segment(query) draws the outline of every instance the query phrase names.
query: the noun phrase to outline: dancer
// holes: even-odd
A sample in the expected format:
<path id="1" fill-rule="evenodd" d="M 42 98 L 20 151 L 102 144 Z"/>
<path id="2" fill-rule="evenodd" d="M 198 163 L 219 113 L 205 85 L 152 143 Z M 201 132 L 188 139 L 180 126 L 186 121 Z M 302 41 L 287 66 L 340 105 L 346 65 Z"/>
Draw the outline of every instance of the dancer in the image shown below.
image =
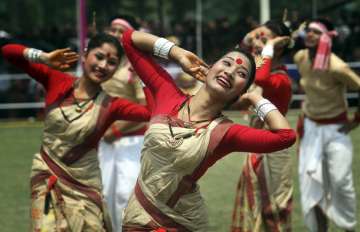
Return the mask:
<path id="1" fill-rule="evenodd" d="M 140 168 L 140 161 L 141 149 L 143 142 L 143 135 L 147 128 L 145 123 L 125 121 L 115 121 L 104 135 L 104 139 L 99 143 L 99 159 L 103 185 L 103 193 L 109 210 L 113 225 L 113 230 L 118 232 L 121 231 L 122 212 L 126 205 L 136 182 Z M 140 80 L 132 68 L 126 56 L 122 55 L 119 67 L 112 78 L 102 84 L 102 87 L 109 95 L 124 98 L 140 104 L 145 104 L 145 96 L 142 85 Z M 120 41 L 123 32 L 128 29 L 136 29 L 137 25 L 134 19 L 129 16 L 117 16 L 112 19 L 110 23 L 109 34 L 115 36 Z"/>
<path id="2" fill-rule="evenodd" d="M 291 231 L 291 220 L 290 216 L 291 212 L 293 187 L 292 180 L 292 159 L 287 149 L 269 155 L 250 153 L 247 157 L 242 169 L 242 173 L 238 183 L 232 221 L 231 231 L 235 232 L 246 231 Z M 286 115 L 291 98 L 291 82 L 282 60 L 283 56 L 289 51 L 290 31 L 281 21 L 271 20 L 247 34 L 245 38 L 245 43 L 252 51 L 253 56 L 257 56 L 261 55 L 263 62 L 262 66 L 256 71 L 255 84 L 262 88 L 262 95 L 273 103 L 283 115 Z M 265 125 L 256 116 L 254 127 L 261 128 Z"/>
<path id="3" fill-rule="evenodd" d="M 77 55 L 68 49 L 55 50 L 49 53 L 15 44 L 6 45 L 2 49 L 3 56 L 13 64 L 24 71 L 37 81 L 41 83 L 46 90 L 45 103 L 46 115 L 44 123 L 44 130 L 40 153 L 34 156 L 31 174 L 31 231 L 111 231 L 111 224 L 107 215 L 107 211 L 104 207 L 101 191 L 101 180 L 96 149 L 99 140 L 109 125 L 114 121 L 119 119 L 139 121 L 145 121 L 149 119 L 149 111 L 143 106 L 137 105 L 125 99 L 110 97 L 102 91 L 100 84 L 112 77 L 119 63 L 122 51 L 119 41 L 111 36 L 104 34 L 99 34 L 90 40 L 86 53 L 82 58 L 84 73 L 79 79 L 48 67 L 48 65 L 58 68 L 67 68 L 78 59 Z"/>
<path id="4" fill-rule="evenodd" d="M 360 115 L 358 111 L 354 119 L 348 120 L 347 115 L 348 108 L 345 95 L 347 86 L 359 90 L 360 86 L 360 77 L 354 73 L 344 61 L 331 52 L 332 38 L 336 33 L 332 24 L 328 20 L 319 19 L 310 22 L 307 27 L 305 42 L 306 49 L 298 51 L 293 58 L 301 76 L 300 83 L 305 93 L 305 97 L 302 107 L 304 117 L 299 122 L 300 137 L 303 133 L 299 148 L 299 170 L 301 201 L 305 223 L 311 231 L 327 231 L 327 218 L 331 219 L 338 226 L 348 231 L 354 230 L 356 223 L 356 200 L 351 170 L 352 158 L 352 144 L 348 132 L 358 126 Z"/>
<path id="5" fill-rule="evenodd" d="M 141 163 L 141 169 L 135 189 L 124 212 L 123 225 L 123 231 L 208 231 L 208 219 L 205 205 L 196 182 L 217 160 L 234 151 L 257 152 L 265 153 L 284 149 L 292 145 L 295 141 L 295 134 L 282 114 L 267 100 L 255 94 L 245 92 L 252 82 L 255 74 L 255 64 L 251 55 L 240 50 L 229 51 L 206 72 L 205 63 L 192 53 L 174 45 L 170 41 L 148 34 L 129 30 L 124 33 L 122 41 L 126 54 L 139 76 L 149 88 L 155 99 L 155 103 L 149 128 L 145 135 Z M 205 79 L 205 83 L 197 93 L 193 96 L 184 95 L 176 86 L 170 76 L 146 54 L 138 50 L 150 52 L 162 57 L 169 57 L 181 65 L 184 70 L 198 79 Z M 240 95 L 256 106 L 258 112 L 268 125 L 270 130 L 255 129 L 233 123 L 220 114 L 224 107 L 237 99 Z"/>

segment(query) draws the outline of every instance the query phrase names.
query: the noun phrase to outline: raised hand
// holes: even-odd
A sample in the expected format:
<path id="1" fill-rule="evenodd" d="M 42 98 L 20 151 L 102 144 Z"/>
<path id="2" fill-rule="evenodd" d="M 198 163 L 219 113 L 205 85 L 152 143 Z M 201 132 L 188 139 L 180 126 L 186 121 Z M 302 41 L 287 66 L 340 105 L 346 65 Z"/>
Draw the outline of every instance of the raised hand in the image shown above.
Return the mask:
<path id="1" fill-rule="evenodd" d="M 171 50 L 170 54 L 173 59 L 178 62 L 178 63 L 182 68 L 184 71 L 198 80 L 203 82 L 205 81 L 209 66 L 201 59 L 193 53 L 179 47 L 175 46 Z"/>
<path id="2" fill-rule="evenodd" d="M 41 56 L 41 60 L 46 64 L 53 68 L 61 70 L 64 70 L 70 68 L 70 66 L 78 61 L 79 57 L 77 53 L 73 51 L 69 48 L 66 48 L 62 49 L 58 49 L 51 52 L 47 53 L 44 52 Z"/>
<path id="3" fill-rule="evenodd" d="M 274 46 L 275 50 L 277 48 L 282 48 L 286 46 L 290 43 L 291 38 L 288 36 L 278 36 L 274 38 L 268 40 L 266 44 L 270 44 Z"/>

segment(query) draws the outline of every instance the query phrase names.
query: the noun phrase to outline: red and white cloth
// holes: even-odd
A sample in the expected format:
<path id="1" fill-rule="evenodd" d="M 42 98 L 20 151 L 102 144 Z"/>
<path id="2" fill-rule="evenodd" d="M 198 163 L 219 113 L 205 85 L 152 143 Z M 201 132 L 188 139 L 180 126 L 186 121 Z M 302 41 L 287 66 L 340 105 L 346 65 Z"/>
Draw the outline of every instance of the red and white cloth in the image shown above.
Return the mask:
<path id="1" fill-rule="evenodd" d="M 313 22 L 309 24 L 309 28 L 315 29 L 322 32 L 321 37 L 320 37 L 315 58 L 313 65 L 313 69 L 318 70 L 327 70 L 329 66 L 329 60 L 331 52 L 332 42 L 332 38 L 336 36 L 337 36 L 337 32 L 335 30 L 329 31 L 328 30 L 325 25 L 319 22 Z"/>

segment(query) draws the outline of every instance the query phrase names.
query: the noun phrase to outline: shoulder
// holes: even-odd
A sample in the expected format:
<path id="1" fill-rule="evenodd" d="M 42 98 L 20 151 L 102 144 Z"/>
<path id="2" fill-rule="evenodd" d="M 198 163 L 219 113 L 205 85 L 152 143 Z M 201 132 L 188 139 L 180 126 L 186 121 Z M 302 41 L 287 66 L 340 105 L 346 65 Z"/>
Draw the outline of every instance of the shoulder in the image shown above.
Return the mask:
<path id="1" fill-rule="evenodd" d="M 302 61 L 305 57 L 307 52 L 307 49 L 302 49 L 295 53 L 294 58 L 294 62 L 297 64 Z"/>
<path id="2" fill-rule="evenodd" d="M 331 71 L 338 72 L 340 72 L 345 69 L 349 69 L 350 68 L 348 64 L 335 54 L 333 53 L 331 53 L 330 62 L 330 67 Z"/>

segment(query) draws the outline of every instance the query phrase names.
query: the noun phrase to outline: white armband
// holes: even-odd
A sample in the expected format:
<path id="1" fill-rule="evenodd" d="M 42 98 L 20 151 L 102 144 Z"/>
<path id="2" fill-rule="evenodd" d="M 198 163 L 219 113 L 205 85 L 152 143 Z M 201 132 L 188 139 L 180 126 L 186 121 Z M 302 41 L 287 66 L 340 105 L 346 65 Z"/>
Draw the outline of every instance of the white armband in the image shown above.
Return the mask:
<path id="1" fill-rule="evenodd" d="M 262 57 L 268 56 L 267 57 L 273 58 L 274 54 L 274 46 L 272 45 L 265 45 L 263 48 L 261 53 Z"/>
<path id="2" fill-rule="evenodd" d="M 258 101 L 255 106 L 255 110 L 257 115 L 258 115 L 260 119 L 264 121 L 264 120 L 268 113 L 274 110 L 277 110 L 277 107 L 270 102 L 270 101 L 266 99 L 261 99 L 263 100 Z"/>
<path id="3" fill-rule="evenodd" d="M 171 49 L 175 44 L 172 42 L 164 38 L 158 38 L 154 44 L 153 52 L 155 56 L 161 57 L 167 59 L 168 59 L 168 56 Z"/>
<path id="4" fill-rule="evenodd" d="M 29 48 L 25 54 L 24 56 L 28 61 L 36 63 L 40 63 L 41 62 L 40 58 L 42 53 L 43 53 L 43 51 L 38 49 L 33 48 Z"/>

